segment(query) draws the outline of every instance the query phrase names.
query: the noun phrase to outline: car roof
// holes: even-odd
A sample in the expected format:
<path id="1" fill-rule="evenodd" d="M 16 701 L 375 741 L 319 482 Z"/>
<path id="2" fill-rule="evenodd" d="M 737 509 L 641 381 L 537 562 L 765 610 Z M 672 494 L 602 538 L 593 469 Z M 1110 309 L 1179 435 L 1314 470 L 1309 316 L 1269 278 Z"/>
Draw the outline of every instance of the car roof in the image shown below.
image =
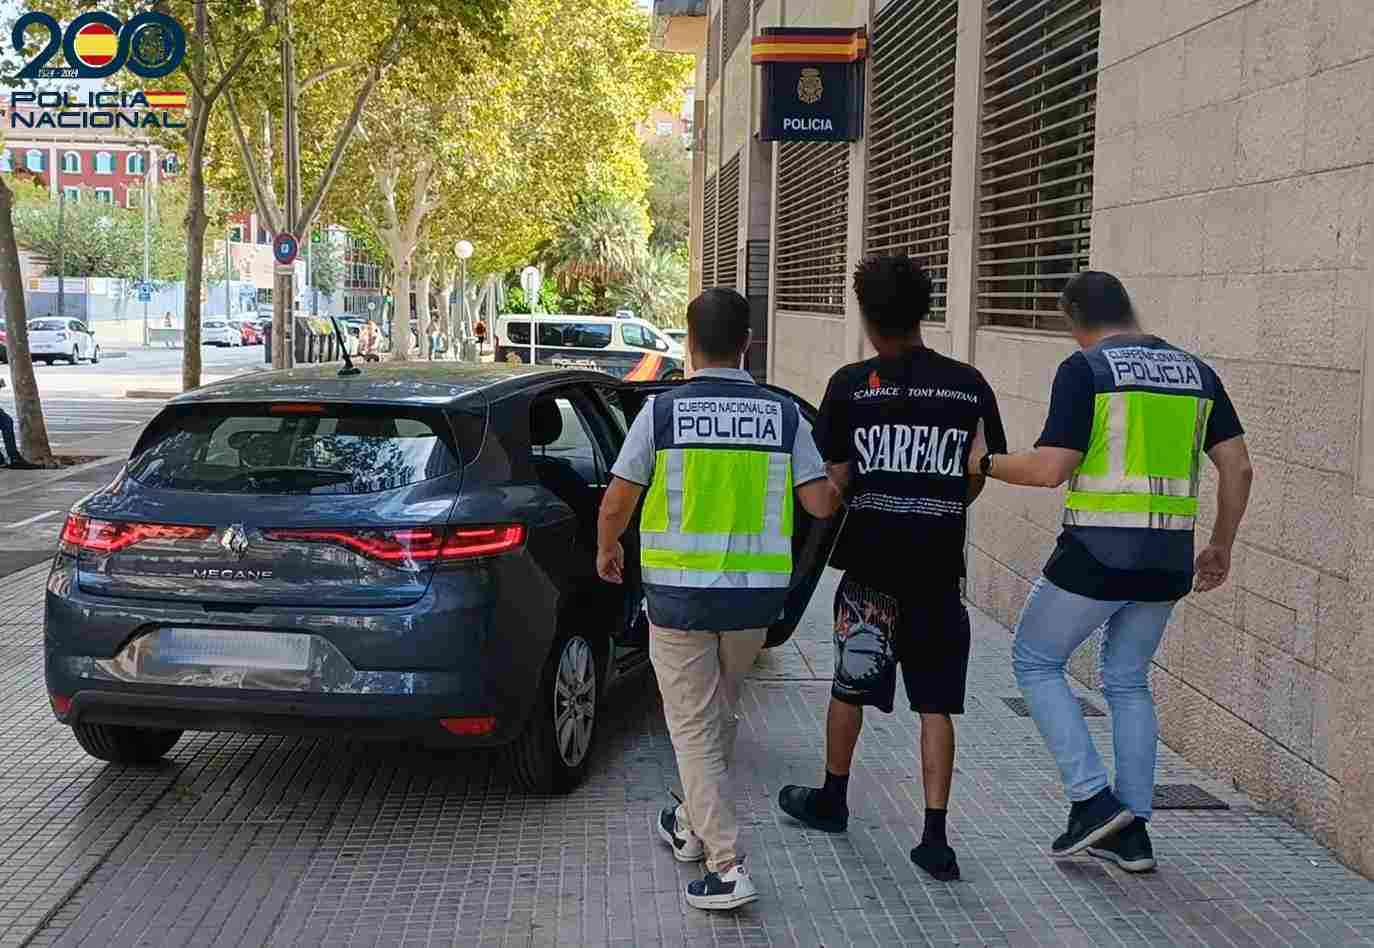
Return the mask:
<path id="1" fill-rule="evenodd" d="M 257 372 L 222 380 L 175 397 L 168 404 L 176 405 L 230 402 L 320 401 L 394 405 L 444 406 L 472 400 L 495 401 L 521 391 L 559 381 L 614 382 L 612 377 L 600 372 L 544 366 L 511 365 L 499 363 L 408 363 L 386 362 L 367 365 L 358 375 L 339 377 L 337 363 L 303 366 L 292 369 Z"/>

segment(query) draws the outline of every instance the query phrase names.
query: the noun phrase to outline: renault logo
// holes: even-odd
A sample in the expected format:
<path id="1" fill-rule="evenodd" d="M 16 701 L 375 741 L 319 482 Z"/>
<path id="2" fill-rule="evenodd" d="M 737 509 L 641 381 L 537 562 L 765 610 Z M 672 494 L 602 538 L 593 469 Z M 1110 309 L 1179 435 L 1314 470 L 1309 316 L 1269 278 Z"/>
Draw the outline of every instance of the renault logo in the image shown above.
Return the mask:
<path id="1" fill-rule="evenodd" d="M 226 528 L 220 540 L 220 546 L 227 552 L 241 560 L 248 549 L 249 541 L 245 527 L 241 524 L 235 524 Z"/>

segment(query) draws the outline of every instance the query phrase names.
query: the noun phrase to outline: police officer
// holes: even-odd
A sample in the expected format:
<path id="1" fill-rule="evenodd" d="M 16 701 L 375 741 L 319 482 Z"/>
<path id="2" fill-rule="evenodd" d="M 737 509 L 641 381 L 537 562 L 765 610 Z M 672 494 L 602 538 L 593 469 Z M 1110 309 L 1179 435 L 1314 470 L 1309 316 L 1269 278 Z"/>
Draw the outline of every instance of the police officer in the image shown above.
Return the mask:
<path id="1" fill-rule="evenodd" d="M 1222 585 L 1230 570 L 1232 546 L 1248 502 L 1252 472 L 1241 424 L 1218 375 L 1200 359 L 1142 330 L 1124 286 L 1111 274 L 1085 271 L 1069 281 L 1059 301 L 1081 350 L 1061 363 L 1052 388 L 1047 423 L 1034 451 L 990 455 L 976 442 L 969 471 L 1016 485 L 1054 487 L 1069 483 L 1059 543 L 1027 598 L 1014 635 L 1013 660 L 1016 679 L 1041 733 L 1057 761 L 1071 807 L 1066 831 L 1050 847 L 1054 857 L 1086 851 L 1136 873 L 1153 869 L 1155 860 L 1146 825 L 1151 816 L 1158 728 L 1147 674 L 1174 605 L 1192 589 L 1207 591 Z M 1116 782 L 1114 791 L 1065 676 L 1066 661 L 1080 644 L 1105 624 L 1102 652 L 1103 689 L 1112 711 Z M 1194 561 L 1194 527 L 1198 512 L 1201 457 L 1205 452 L 1219 471 L 1218 499 L 1211 539 Z"/>
<path id="2" fill-rule="evenodd" d="M 761 387 L 740 366 L 750 338 L 749 304 L 734 290 L 714 289 L 702 293 L 688 308 L 688 346 L 695 371 L 691 380 L 647 401 L 632 424 L 600 511 L 597 568 L 603 580 L 622 582 L 624 552 L 620 540 L 643 496 L 640 525 L 641 567 L 651 626 L 650 652 L 686 798 L 684 804 L 667 806 L 654 817 L 655 831 L 681 862 L 705 859 L 707 874 L 687 887 L 687 902 L 702 909 L 732 909 L 758 898 L 738 846 L 738 827 L 727 779 L 737 726 L 735 711 L 742 682 L 764 643 L 766 631 L 782 612 L 791 578 L 794 495 L 815 518 L 831 517 L 839 507 L 839 494 L 829 481 L 809 427 L 791 400 Z"/>

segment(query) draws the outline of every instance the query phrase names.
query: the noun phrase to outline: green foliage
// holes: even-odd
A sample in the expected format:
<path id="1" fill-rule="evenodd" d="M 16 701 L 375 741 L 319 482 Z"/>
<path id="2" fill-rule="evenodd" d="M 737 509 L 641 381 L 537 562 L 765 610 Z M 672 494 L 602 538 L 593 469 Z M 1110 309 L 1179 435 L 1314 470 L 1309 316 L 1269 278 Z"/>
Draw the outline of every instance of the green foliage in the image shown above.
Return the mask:
<path id="1" fill-rule="evenodd" d="M 565 303 L 556 283 L 550 278 L 546 277 L 541 285 L 539 297 L 541 313 L 559 313 L 566 312 Z M 503 312 L 513 314 L 530 314 L 530 305 L 522 286 L 517 285 L 506 290 Z"/>
<path id="2" fill-rule="evenodd" d="M 649 185 L 646 197 L 653 226 L 650 242 L 653 247 L 669 250 L 688 243 L 690 231 L 691 201 L 691 153 L 679 136 L 670 135 L 653 138 L 645 143 L 643 151 L 649 179 Z"/>
<path id="3" fill-rule="evenodd" d="M 344 266 L 341 246 L 336 241 L 326 238 L 312 245 L 310 263 L 310 285 L 321 293 L 331 295 L 341 286 L 344 274 Z"/>
<path id="4" fill-rule="evenodd" d="M 644 319 L 664 327 L 680 327 L 685 325 L 688 283 L 688 264 L 685 247 L 673 252 L 651 247 L 643 249 L 635 259 L 624 280 L 612 287 L 609 295 L 612 305 L 628 307 Z"/>
<path id="5" fill-rule="evenodd" d="M 16 183 L 15 227 L 18 244 L 46 262 L 49 274 L 57 275 L 60 259 L 65 277 L 110 277 L 128 280 L 143 279 L 143 211 L 97 202 L 92 191 L 84 191 L 78 202 L 52 200 L 46 188 Z M 159 189 L 150 232 L 150 275 L 154 283 L 167 284 L 185 278 L 185 242 L 183 222 L 186 203 L 185 190 L 166 183 Z"/>
<path id="6" fill-rule="evenodd" d="M 602 194 L 579 199 L 572 212 L 561 222 L 556 236 L 542 256 L 554 272 L 566 282 L 588 281 L 605 285 L 623 280 L 647 243 L 649 227 L 648 218 L 642 206 L 620 197 Z"/>

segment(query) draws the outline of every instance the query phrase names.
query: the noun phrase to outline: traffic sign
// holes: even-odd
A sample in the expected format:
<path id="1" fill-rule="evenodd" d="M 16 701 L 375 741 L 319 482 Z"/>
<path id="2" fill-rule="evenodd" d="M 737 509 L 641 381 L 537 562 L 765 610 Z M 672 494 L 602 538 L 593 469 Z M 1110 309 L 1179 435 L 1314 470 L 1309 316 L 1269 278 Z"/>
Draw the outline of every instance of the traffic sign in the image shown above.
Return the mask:
<path id="1" fill-rule="evenodd" d="M 521 271 L 521 286 L 532 309 L 534 304 L 537 300 L 542 284 L 542 276 L 540 270 L 534 266 L 528 266 Z"/>
<path id="2" fill-rule="evenodd" d="M 374 312 L 377 308 L 377 304 L 374 300 L 368 303 L 368 308 L 369 312 Z"/>
<path id="3" fill-rule="evenodd" d="M 137 301 L 146 303 L 151 301 L 152 297 L 152 294 L 150 290 L 145 288 L 139 288 L 137 295 Z"/>
<path id="4" fill-rule="evenodd" d="M 288 267 L 294 262 L 299 251 L 299 240 L 292 234 L 283 232 L 276 235 L 273 242 L 273 254 L 278 264 L 284 267 Z"/>

